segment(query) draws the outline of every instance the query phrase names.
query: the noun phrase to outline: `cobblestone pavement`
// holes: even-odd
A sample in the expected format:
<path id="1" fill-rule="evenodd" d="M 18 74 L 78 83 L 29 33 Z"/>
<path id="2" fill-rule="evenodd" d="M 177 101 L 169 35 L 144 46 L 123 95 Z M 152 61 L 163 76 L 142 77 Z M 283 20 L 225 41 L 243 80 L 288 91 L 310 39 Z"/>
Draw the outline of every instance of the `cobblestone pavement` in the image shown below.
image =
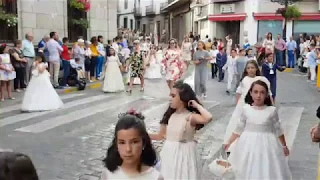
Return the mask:
<path id="1" fill-rule="evenodd" d="M 163 80 L 149 80 L 146 84 L 145 92 L 140 94 L 138 86 L 133 92 L 132 97 L 124 93 L 114 94 L 103 94 L 100 89 L 85 90 L 61 96 L 66 105 L 63 109 L 51 112 L 21 114 L 19 110 L 22 94 L 15 94 L 17 100 L 0 103 L 0 148 L 9 148 L 30 155 L 38 170 L 41 179 L 50 180 L 56 180 L 60 179 L 67 180 L 98 180 L 102 169 L 101 159 L 105 156 L 106 151 L 113 136 L 114 125 L 117 120 L 117 114 L 133 107 L 145 113 L 147 127 L 150 132 L 157 131 L 160 119 L 167 105 L 169 92 Z M 314 87 L 305 81 L 305 77 L 287 73 L 279 73 L 277 105 L 280 109 L 280 118 L 284 119 L 286 134 L 292 150 L 289 162 L 294 179 L 315 179 L 317 171 L 317 162 L 318 146 L 310 142 L 308 131 L 310 127 L 318 122 L 315 116 L 315 111 L 320 101 L 318 93 Z M 204 179 L 214 179 L 205 166 L 215 157 L 221 146 L 228 122 L 234 107 L 234 97 L 225 95 L 226 82 L 219 83 L 215 80 L 208 80 L 208 97 L 203 103 L 215 117 L 213 121 L 197 133 L 198 149 L 202 159 Z M 154 142 L 155 149 L 160 152 L 162 142 Z"/>

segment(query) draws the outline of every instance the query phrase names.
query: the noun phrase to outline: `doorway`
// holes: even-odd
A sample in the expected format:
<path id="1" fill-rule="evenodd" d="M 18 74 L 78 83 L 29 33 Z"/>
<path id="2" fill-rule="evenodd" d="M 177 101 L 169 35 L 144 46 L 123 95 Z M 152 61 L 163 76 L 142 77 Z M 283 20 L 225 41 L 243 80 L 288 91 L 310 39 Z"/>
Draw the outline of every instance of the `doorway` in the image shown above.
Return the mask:
<path id="1" fill-rule="evenodd" d="M 232 36 L 233 44 L 233 49 L 235 44 L 239 44 L 240 40 L 240 21 L 227 21 L 225 25 L 225 28 L 223 29 L 227 30 L 224 32 L 226 32 L 226 36 L 230 34 Z"/>

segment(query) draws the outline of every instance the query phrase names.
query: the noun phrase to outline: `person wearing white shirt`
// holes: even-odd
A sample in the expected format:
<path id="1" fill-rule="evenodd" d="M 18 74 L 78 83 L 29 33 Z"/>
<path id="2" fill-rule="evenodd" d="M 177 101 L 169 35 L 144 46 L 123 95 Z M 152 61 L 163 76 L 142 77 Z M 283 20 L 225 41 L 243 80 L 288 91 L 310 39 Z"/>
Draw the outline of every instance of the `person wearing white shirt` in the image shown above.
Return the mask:
<path id="1" fill-rule="evenodd" d="M 212 78 L 213 80 L 216 76 L 217 77 L 218 68 L 216 62 L 216 57 L 219 52 L 219 50 L 217 50 L 217 47 L 213 45 L 212 48 L 209 53 L 211 54 L 209 55 L 213 58 L 210 61 L 211 66 Z"/>
<path id="2" fill-rule="evenodd" d="M 119 38 L 117 36 L 114 40 L 113 44 L 112 42 L 112 47 L 113 47 L 117 55 L 119 52 L 119 47 L 118 42 Z"/>
<path id="3" fill-rule="evenodd" d="M 63 50 L 63 49 L 59 44 L 57 41 L 58 41 L 58 34 L 55 32 L 51 32 L 50 35 L 50 39 L 46 44 L 46 48 L 48 49 L 49 53 L 49 69 L 51 82 L 55 88 L 59 87 L 58 78 L 59 78 L 60 64 L 60 54 Z"/>
<path id="4" fill-rule="evenodd" d="M 99 35 L 98 38 L 98 44 L 97 49 L 99 54 L 96 65 L 96 73 L 97 79 L 101 76 L 103 64 L 104 64 L 104 60 L 106 55 L 105 49 L 103 43 L 103 36 Z"/>

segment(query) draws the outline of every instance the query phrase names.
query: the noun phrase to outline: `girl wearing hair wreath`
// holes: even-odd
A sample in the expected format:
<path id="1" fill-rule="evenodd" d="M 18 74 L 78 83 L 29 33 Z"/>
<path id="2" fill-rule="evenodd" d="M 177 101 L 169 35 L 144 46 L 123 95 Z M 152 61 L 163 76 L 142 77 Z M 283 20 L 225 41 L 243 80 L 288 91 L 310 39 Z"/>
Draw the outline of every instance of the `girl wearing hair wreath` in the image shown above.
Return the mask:
<path id="1" fill-rule="evenodd" d="M 156 164 L 156 153 L 152 145 L 151 140 L 146 130 L 144 122 L 143 123 L 144 117 L 141 113 L 131 110 L 127 112 L 119 115 L 119 119 L 116 125 L 114 134 L 114 138 L 107 152 L 107 157 L 103 161 L 106 168 L 102 173 L 102 180 L 122 179 L 131 180 L 163 180 L 159 172 L 152 167 Z"/>

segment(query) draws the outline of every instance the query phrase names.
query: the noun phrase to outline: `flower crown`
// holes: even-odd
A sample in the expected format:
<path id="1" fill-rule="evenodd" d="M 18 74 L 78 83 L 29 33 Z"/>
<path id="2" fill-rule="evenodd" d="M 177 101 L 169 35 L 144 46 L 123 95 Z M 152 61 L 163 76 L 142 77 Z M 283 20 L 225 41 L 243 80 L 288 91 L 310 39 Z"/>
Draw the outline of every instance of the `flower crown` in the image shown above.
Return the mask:
<path id="1" fill-rule="evenodd" d="M 145 119 L 144 115 L 141 114 L 143 113 L 136 111 L 138 110 L 136 110 L 132 108 L 133 109 L 131 109 L 124 113 L 120 113 L 118 116 L 119 119 L 127 115 L 131 115 L 136 117 L 140 119 L 140 120 L 144 120 Z"/>

